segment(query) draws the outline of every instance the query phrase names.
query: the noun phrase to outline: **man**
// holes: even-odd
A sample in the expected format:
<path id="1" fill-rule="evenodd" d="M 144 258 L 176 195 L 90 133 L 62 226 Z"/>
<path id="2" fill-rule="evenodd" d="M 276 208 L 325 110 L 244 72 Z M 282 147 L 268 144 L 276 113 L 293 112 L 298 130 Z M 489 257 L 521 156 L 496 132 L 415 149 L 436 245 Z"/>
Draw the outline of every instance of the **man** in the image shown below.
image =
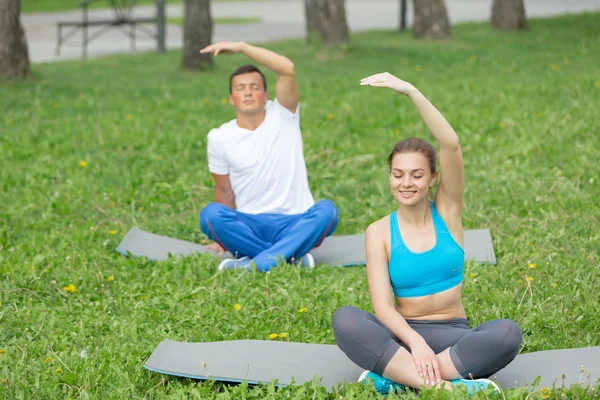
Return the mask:
<path id="1" fill-rule="evenodd" d="M 338 221 L 338 210 L 330 200 L 323 200 L 315 203 L 309 188 L 304 158 L 299 116 L 299 96 L 293 63 L 287 58 L 268 50 L 240 42 L 219 42 L 202 49 L 201 53 L 226 54 L 241 53 L 277 73 L 274 101 L 268 100 L 266 78 L 255 65 L 240 66 L 230 77 L 229 102 L 236 110 L 237 118 L 208 133 L 208 165 L 216 184 L 214 201 L 200 211 L 201 230 L 214 242 L 208 247 L 222 254 L 227 248 L 236 258 L 222 260 L 218 269 L 241 268 L 251 269 L 253 263 L 259 271 L 267 271 L 282 261 L 297 263 L 304 267 L 314 267 L 314 260 L 309 251 L 334 232 Z"/>

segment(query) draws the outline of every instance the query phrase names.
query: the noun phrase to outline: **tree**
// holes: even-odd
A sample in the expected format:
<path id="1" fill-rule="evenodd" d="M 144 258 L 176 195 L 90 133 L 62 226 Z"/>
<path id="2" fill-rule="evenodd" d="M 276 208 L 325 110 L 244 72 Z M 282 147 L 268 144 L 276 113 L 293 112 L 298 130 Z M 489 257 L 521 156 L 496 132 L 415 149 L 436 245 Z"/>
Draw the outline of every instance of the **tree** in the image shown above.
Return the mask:
<path id="1" fill-rule="evenodd" d="M 21 0 L 0 0 L 0 78 L 7 78 L 11 79 L 26 78 L 31 74 L 27 43 L 24 30 L 21 24 L 20 18 L 21 4 Z"/>
<path id="2" fill-rule="evenodd" d="M 414 10 L 413 33 L 416 38 L 426 38 L 443 39 L 450 38 L 450 24 L 447 11 L 443 0 L 414 0 Z"/>
<path id="3" fill-rule="evenodd" d="M 185 0 L 184 21 L 184 26 L 183 63 L 184 67 L 190 69 L 203 69 L 213 64 L 212 58 L 212 54 L 199 54 L 201 49 L 211 44 L 212 40 L 212 31 L 213 29 L 210 11 L 210 0 Z"/>
<path id="4" fill-rule="evenodd" d="M 511 30 L 528 29 L 528 22 L 526 18 L 524 4 L 523 0 L 494 0 L 492 7 L 491 23 L 494 28 L 505 30 Z"/>
<path id="5" fill-rule="evenodd" d="M 317 36 L 324 45 L 333 46 L 351 42 L 348 27 L 346 20 L 345 0 L 305 0 L 306 25 L 308 41 L 316 41 Z"/>

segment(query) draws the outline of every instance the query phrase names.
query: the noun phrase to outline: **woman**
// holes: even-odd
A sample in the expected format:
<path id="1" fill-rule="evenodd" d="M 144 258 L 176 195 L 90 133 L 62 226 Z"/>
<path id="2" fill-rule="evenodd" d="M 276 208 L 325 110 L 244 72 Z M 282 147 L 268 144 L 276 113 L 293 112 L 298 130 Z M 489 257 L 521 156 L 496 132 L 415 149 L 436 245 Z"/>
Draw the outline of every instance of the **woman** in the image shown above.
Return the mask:
<path id="1" fill-rule="evenodd" d="M 391 190 L 399 205 L 397 211 L 371 224 L 366 231 L 367 274 L 372 305 L 375 316 L 353 307 L 343 307 L 335 312 L 332 321 L 337 344 L 352 361 L 366 370 L 360 378 L 374 381 L 375 387 L 383 393 L 404 388 L 436 387 L 451 390 L 454 384 L 464 384 L 471 393 L 494 383 L 486 379 L 472 380 L 490 376 L 513 360 L 520 348 L 522 334 L 518 324 L 506 319 L 489 321 L 470 329 L 461 299 L 464 262 L 462 216 L 464 185 L 463 160 L 458 137 L 444 117 L 414 86 L 388 73 L 381 73 L 363 79 L 360 85 L 390 88 L 408 97 L 413 103 L 439 145 L 441 178 L 433 202 L 428 199 L 429 190 L 435 185 L 438 176 L 435 151 L 432 145 L 418 138 L 410 138 L 397 143 L 388 158 Z"/>

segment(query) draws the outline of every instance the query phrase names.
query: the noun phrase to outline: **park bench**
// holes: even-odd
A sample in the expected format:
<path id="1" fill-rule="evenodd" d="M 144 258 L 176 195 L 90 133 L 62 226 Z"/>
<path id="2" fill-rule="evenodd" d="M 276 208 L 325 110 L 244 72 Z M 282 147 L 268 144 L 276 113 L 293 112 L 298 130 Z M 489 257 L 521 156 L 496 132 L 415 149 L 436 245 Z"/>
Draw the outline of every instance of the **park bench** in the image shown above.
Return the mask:
<path id="1" fill-rule="evenodd" d="M 158 45 L 159 51 L 164 51 L 164 25 L 158 24 L 161 20 L 164 21 L 164 2 L 159 0 L 157 3 L 157 16 L 142 18 L 134 18 L 133 13 L 136 0 L 83 0 L 80 4 L 82 11 L 82 18 L 78 21 L 57 21 L 57 43 L 56 54 L 60 55 L 60 48 L 67 39 L 71 37 L 80 30 L 82 33 L 82 57 L 87 58 L 87 47 L 90 42 L 111 29 L 116 28 L 120 29 L 124 34 L 130 38 L 132 52 L 135 51 L 135 42 L 137 29 L 152 38 L 156 39 Z M 107 1 L 113 12 L 112 18 L 97 18 L 90 20 L 88 12 L 89 5 L 98 1 Z M 156 23 L 158 28 L 154 31 L 141 24 L 153 24 Z M 100 27 L 100 29 L 95 30 L 90 34 L 89 27 Z M 73 28 L 67 31 L 63 35 L 63 28 Z M 162 3 L 162 7 L 158 7 Z"/>

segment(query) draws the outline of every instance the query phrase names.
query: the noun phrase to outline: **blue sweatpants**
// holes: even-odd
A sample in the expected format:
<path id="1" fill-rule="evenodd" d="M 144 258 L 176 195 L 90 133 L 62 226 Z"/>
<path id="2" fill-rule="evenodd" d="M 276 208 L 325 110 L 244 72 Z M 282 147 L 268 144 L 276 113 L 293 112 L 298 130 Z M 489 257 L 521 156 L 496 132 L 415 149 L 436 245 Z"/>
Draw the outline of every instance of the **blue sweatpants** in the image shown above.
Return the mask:
<path id="1" fill-rule="evenodd" d="M 339 213 L 334 203 L 328 200 L 320 200 L 304 213 L 288 215 L 280 214 L 250 214 L 239 212 L 219 203 L 211 202 L 200 211 L 200 223 L 202 231 L 212 240 L 216 242 L 229 251 L 237 258 L 245 256 L 252 258 L 258 270 L 265 272 L 283 260 L 289 261 L 293 258 L 298 259 L 312 249 L 319 246 L 325 238 L 333 233 L 337 226 Z"/>

